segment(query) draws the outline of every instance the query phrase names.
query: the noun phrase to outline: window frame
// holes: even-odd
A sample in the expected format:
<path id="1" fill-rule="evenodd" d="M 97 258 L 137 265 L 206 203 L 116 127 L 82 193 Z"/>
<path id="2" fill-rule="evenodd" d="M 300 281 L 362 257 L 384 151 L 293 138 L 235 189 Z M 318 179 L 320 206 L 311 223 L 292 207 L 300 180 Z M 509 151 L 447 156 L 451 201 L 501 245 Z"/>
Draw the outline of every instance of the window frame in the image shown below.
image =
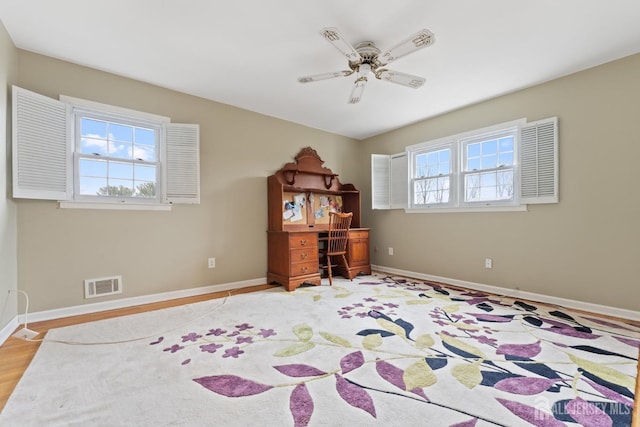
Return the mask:
<path id="1" fill-rule="evenodd" d="M 73 123 L 72 149 L 73 153 L 73 201 L 96 203 L 112 203 L 161 204 L 162 184 L 161 180 L 162 170 L 165 166 L 160 155 L 163 151 L 162 130 L 162 123 L 157 121 L 142 120 L 132 116 L 125 118 L 119 115 L 80 107 L 72 107 Z M 96 159 L 131 164 L 134 168 L 136 164 L 155 166 L 155 197 L 132 197 L 80 194 L 80 163 L 81 159 Z M 81 131 L 81 122 L 83 118 L 139 128 L 148 128 L 154 131 L 154 139 L 155 161 L 140 160 L 100 155 L 96 157 L 89 154 L 81 153 L 81 146 L 83 137 Z"/>
<path id="2" fill-rule="evenodd" d="M 519 129 L 516 125 L 515 127 L 507 127 L 499 131 L 478 134 L 468 138 L 459 138 L 460 152 L 459 193 L 459 207 L 466 207 L 491 206 L 519 206 L 519 164 L 518 160 L 519 152 Z M 466 198 L 467 190 L 465 178 L 469 175 L 475 173 L 497 172 L 506 170 L 511 170 L 513 175 L 513 193 L 511 199 L 495 199 L 489 200 L 467 201 Z M 472 171 L 467 170 L 468 151 L 467 147 L 472 144 L 485 142 L 495 140 L 509 136 L 513 137 L 513 159 L 510 167 L 501 167 L 498 165 L 492 168 L 477 169 Z"/>
<path id="3" fill-rule="evenodd" d="M 59 100 L 69 106 L 69 112 L 70 140 L 72 156 L 70 180 L 71 178 L 72 197 L 68 200 L 59 202 L 62 208 L 98 208 L 114 206 L 133 206 L 138 205 L 143 208 L 163 208 L 168 204 L 163 201 L 163 177 L 165 165 L 164 153 L 166 149 L 165 133 L 163 128 L 171 122 L 170 118 L 127 108 L 119 107 L 64 95 L 60 95 Z M 78 118 L 82 115 L 86 115 L 96 119 L 121 124 L 142 127 L 152 127 L 156 132 L 156 196 L 152 198 L 125 197 L 115 196 L 84 195 L 80 194 L 79 166 L 79 159 L 84 156 L 79 151 L 79 145 L 82 137 L 80 133 L 80 124 Z M 110 157 L 103 157 L 108 160 L 118 160 Z"/>
<path id="4" fill-rule="evenodd" d="M 519 184 L 519 147 L 520 143 L 519 130 L 527 122 L 524 118 L 462 133 L 447 137 L 416 144 L 406 147 L 406 151 L 409 159 L 410 167 L 408 176 L 409 194 L 409 202 L 406 212 L 418 212 L 439 211 L 446 212 L 469 211 L 504 210 L 526 210 L 526 205 L 520 201 Z M 469 174 L 465 166 L 467 145 L 485 139 L 503 135 L 513 135 L 514 141 L 513 168 L 513 198 L 509 200 L 465 201 L 465 176 Z M 451 147 L 451 170 L 449 188 L 449 203 L 443 204 L 415 204 L 414 186 L 416 167 L 416 157 L 422 154 L 439 150 L 445 147 Z"/>
<path id="5" fill-rule="evenodd" d="M 413 209 L 450 208 L 454 207 L 455 196 L 454 195 L 457 184 L 457 165 L 455 161 L 457 157 L 457 148 L 454 141 L 439 141 L 441 142 L 431 144 L 420 149 L 410 152 L 410 160 L 411 164 L 409 176 L 409 208 Z M 441 203 L 428 203 L 420 204 L 416 203 L 415 185 L 419 181 L 431 179 L 436 179 L 449 176 L 449 198 L 447 202 Z M 444 151 L 449 149 L 449 174 L 441 174 L 429 176 L 430 175 L 417 177 L 418 166 L 417 165 L 418 157 L 422 155 L 428 155 L 432 153 Z"/>

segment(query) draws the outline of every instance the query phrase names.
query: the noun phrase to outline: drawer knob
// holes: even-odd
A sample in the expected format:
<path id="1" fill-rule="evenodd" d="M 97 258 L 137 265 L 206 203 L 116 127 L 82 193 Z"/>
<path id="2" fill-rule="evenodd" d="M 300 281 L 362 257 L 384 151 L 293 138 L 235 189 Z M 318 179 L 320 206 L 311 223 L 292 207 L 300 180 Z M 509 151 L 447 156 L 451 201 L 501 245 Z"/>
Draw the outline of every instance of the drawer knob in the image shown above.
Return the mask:
<path id="1" fill-rule="evenodd" d="M 301 253 L 300 258 L 303 259 L 307 259 L 308 257 L 308 253 L 304 252 L 306 253 Z"/>
<path id="2" fill-rule="evenodd" d="M 301 239 L 300 242 L 301 245 L 306 245 L 307 243 L 307 239 Z"/>

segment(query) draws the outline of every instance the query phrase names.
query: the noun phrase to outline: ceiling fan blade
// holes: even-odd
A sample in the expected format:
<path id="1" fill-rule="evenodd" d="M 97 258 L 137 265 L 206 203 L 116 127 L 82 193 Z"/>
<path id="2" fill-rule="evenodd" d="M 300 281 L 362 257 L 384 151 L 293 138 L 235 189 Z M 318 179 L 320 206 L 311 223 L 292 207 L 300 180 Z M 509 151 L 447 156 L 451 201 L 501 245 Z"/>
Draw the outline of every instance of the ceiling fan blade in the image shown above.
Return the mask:
<path id="1" fill-rule="evenodd" d="M 354 62 L 361 60 L 360 55 L 354 48 L 339 32 L 336 28 L 329 27 L 323 29 L 321 33 L 325 39 L 331 43 L 350 61 Z"/>
<path id="2" fill-rule="evenodd" d="M 354 104 L 358 103 L 361 99 L 366 85 L 367 78 L 363 76 L 357 79 L 349 99 L 348 102 L 350 104 Z"/>
<path id="3" fill-rule="evenodd" d="M 378 58 L 383 66 L 384 65 L 418 50 L 431 45 L 436 41 L 433 33 L 426 29 L 423 29 L 409 37 L 395 46 L 378 56 Z"/>
<path id="4" fill-rule="evenodd" d="M 426 79 L 421 77 L 396 71 L 385 69 L 380 69 L 375 74 L 378 79 L 385 80 L 416 89 L 420 87 L 425 83 Z"/>
<path id="5" fill-rule="evenodd" d="M 298 82 L 305 83 L 323 80 L 347 76 L 353 74 L 353 69 L 348 71 L 341 71 L 326 73 L 302 77 L 298 78 Z"/>

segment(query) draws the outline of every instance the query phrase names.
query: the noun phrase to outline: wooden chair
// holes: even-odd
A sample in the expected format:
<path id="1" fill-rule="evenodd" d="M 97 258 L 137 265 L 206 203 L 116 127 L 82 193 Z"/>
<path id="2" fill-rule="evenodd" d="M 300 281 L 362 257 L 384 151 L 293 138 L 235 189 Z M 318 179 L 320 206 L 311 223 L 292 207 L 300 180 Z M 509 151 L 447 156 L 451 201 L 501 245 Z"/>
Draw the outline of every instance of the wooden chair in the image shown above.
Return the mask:
<path id="1" fill-rule="evenodd" d="M 349 268 L 348 263 L 345 255 L 351 221 L 353 216 L 353 212 L 347 213 L 340 213 L 330 212 L 329 228 L 327 237 L 320 240 L 326 240 L 326 246 L 319 250 L 321 257 L 327 263 L 320 266 L 321 270 L 327 268 L 328 272 L 330 287 L 332 284 L 332 271 L 331 258 L 335 256 L 340 256 L 346 272 Z"/>

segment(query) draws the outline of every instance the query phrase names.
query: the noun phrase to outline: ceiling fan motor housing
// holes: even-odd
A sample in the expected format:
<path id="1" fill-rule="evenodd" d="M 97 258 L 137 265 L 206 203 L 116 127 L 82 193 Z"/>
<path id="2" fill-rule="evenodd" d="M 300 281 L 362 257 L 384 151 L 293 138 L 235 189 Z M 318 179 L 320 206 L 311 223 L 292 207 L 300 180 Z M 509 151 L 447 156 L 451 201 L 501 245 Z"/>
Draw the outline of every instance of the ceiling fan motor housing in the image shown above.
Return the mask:
<path id="1" fill-rule="evenodd" d="M 369 41 L 364 41 L 355 46 L 355 50 L 357 51 L 361 58 L 357 61 L 349 61 L 349 66 L 354 72 L 358 72 L 361 64 L 369 64 L 371 68 L 371 72 L 375 73 L 376 69 L 382 64 L 378 60 L 378 56 L 381 51 L 377 48 L 373 42 Z"/>

